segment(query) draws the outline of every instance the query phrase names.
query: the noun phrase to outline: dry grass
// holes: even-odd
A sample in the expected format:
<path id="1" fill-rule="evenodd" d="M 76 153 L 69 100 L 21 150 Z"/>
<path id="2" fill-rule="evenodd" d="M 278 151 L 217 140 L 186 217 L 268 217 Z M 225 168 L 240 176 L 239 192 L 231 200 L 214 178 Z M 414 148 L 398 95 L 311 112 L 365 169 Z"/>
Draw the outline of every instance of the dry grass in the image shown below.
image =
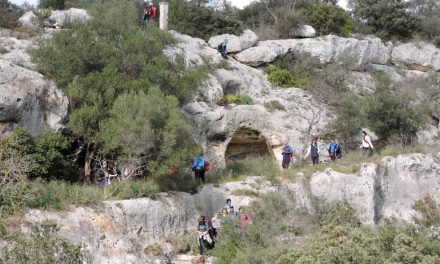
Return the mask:
<path id="1" fill-rule="evenodd" d="M 250 189 L 236 189 L 231 192 L 232 195 L 241 196 L 258 197 L 259 197 L 259 193 L 257 191 Z"/>

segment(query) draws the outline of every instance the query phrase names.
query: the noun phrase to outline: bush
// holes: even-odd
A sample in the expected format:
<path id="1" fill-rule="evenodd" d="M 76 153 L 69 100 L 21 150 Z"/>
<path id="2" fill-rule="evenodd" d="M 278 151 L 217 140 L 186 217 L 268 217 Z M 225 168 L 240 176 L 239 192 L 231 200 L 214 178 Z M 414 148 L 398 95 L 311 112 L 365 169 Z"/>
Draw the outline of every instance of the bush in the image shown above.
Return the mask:
<path id="1" fill-rule="evenodd" d="M 304 11 L 305 13 L 306 22 L 315 28 L 317 32 L 317 34 L 322 35 L 335 34 L 340 36 L 347 37 L 354 29 L 354 24 L 347 11 L 337 5 L 325 3 L 320 3 L 311 6 Z"/>
<path id="2" fill-rule="evenodd" d="M 87 263 L 92 262 L 88 252 L 84 251 L 81 246 L 74 245 L 65 240 L 58 237 L 57 234 L 59 227 L 52 221 L 45 221 L 41 223 L 33 225 L 29 236 L 21 234 L 13 239 L 11 249 L 8 249 L 0 255 L 0 262 L 5 263 L 17 263 L 15 264 L 34 263 L 48 264 L 53 263 Z"/>
<path id="3" fill-rule="evenodd" d="M 17 25 L 18 20 L 21 16 L 23 14 L 23 10 L 18 6 L 9 2 L 8 0 L 0 0 L 0 28 L 7 28 L 11 29 L 16 27 Z"/>
<path id="4" fill-rule="evenodd" d="M 301 77 L 296 74 L 289 71 L 285 69 L 280 69 L 274 66 L 270 66 L 265 69 L 265 70 L 268 74 L 268 81 L 271 83 L 280 87 L 285 87 L 283 88 L 292 87 L 302 87 L 306 85 L 308 81 L 306 78 Z"/>
<path id="5" fill-rule="evenodd" d="M 33 11 L 34 17 L 32 18 L 34 23 L 38 25 L 41 29 L 47 22 L 51 24 L 52 24 L 55 22 L 50 20 L 51 12 L 52 14 L 52 9 L 48 8 L 49 9 L 43 9 L 35 10 Z"/>
<path id="6" fill-rule="evenodd" d="M 241 22 L 233 17 L 228 9 L 223 11 L 219 11 L 204 5 L 204 1 L 200 0 L 185 1 L 177 0 L 170 0 L 169 5 L 170 10 L 169 17 L 169 27 L 181 33 L 206 40 L 213 36 L 221 34 L 232 34 L 239 35 L 243 30 Z"/>
<path id="7" fill-rule="evenodd" d="M 432 195 L 428 194 L 427 194 L 421 199 L 419 199 L 415 201 L 412 207 L 415 210 L 421 214 L 421 218 L 416 220 L 420 223 L 428 227 L 435 225 L 440 225 L 440 205 L 433 199 Z"/>
<path id="8" fill-rule="evenodd" d="M 249 105 L 253 103 L 253 101 L 251 97 L 244 95 L 243 96 L 241 95 L 235 96 L 237 95 L 225 95 L 223 99 L 228 104 L 236 104 L 240 105 L 244 104 Z"/>
<path id="9" fill-rule="evenodd" d="M 40 0 L 39 3 L 38 7 L 41 8 L 46 9 L 50 8 L 56 10 L 63 10 L 65 6 L 65 0 Z"/>

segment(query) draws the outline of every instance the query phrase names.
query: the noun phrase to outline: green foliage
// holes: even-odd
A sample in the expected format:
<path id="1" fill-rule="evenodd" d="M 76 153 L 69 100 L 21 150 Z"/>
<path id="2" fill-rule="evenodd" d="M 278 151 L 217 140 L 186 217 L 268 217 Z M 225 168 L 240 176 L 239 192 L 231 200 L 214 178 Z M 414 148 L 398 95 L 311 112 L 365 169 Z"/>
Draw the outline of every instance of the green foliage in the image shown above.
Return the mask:
<path id="1" fill-rule="evenodd" d="M 17 22 L 20 17 L 23 13 L 23 10 L 18 6 L 14 4 L 10 3 L 10 1 L 8 0 L 0 0 L 0 27 L 5 28 L 14 28 L 17 26 Z"/>
<path id="2" fill-rule="evenodd" d="M 41 28 L 43 27 L 46 22 L 54 23 L 53 22 L 55 21 L 50 21 L 50 18 L 52 11 L 51 7 L 46 9 L 38 9 L 33 11 L 33 14 L 36 15 L 32 18 L 34 23 L 35 23 Z"/>
<path id="3" fill-rule="evenodd" d="M 310 6 L 305 11 L 306 22 L 315 28 L 318 34 L 321 35 L 335 34 L 340 36 L 347 37 L 354 29 L 354 24 L 347 11 L 337 5 L 325 3 L 321 3 Z"/>
<path id="4" fill-rule="evenodd" d="M 23 173 L 31 177 L 39 177 L 47 179 L 53 179 L 76 180 L 77 175 L 75 167 L 73 163 L 66 155 L 67 150 L 70 148 L 71 140 L 58 133 L 48 132 L 41 133 L 34 138 L 24 129 L 18 127 L 10 136 L 6 137 L 0 141 L 0 160 L 4 161 L 18 158 L 26 162 L 26 169 Z M 14 163 L 2 166 L 2 171 L 6 171 L 10 170 Z"/>
<path id="5" fill-rule="evenodd" d="M 410 5 L 408 1 L 400 0 L 350 0 L 350 4 L 354 15 L 360 25 L 364 25 L 371 28 L 372 32 L 385 39 L 395 38 L 408 39 L 417 31 L 419 24 L 418 18 L 408 10 Z"/>
<path id="6" fill-rule="evenodd" d="M 268 74 L 268 81 L 273 84 L 282 87 L 286 88 L 289 87 L 302 87 L 306 85 L 308 81 L 308 79 L 300 76 L 296 74 L 295 73 L 285 69 L 281 69 L 275 66 L 270 66 L 265 69 L 265 70 Z"/>
<path id="7" fill-rule="evenodd" d="M 50 8 L 56 10 L 63 10 L 65 6 L 65 0 L 40 0 L 39 3 L 38 7 L 41 8 L 46 9 Z"/>
<path id="8" fill-rule="evenodd" d="M 353 227 L 359 227 L 361 223 L 360 222 L 356 214 L 356 210 L 346 201 L 337 201 L 331 205 L 325 222 L 326 224 L 335 225 L 341 225 L 339 226 L 345 225 Z"/>
<path id="9" fill-rule="evenodd" d="M 32 53 L 40 71 L 56 80 L 60 86 L 65 87 L 73 105 L 73 109 L 69 117 L 69 126 L 74 133 L 88 142 L 96 143 L 97 151 L 130 165 L 145 168 L 145 174 L 163 175 L 167 174 L 171 165 L 181 168 L 182 162 L 193 154 L 193 144 L 189 132 L 189 127 L 179 110 L 180 105 L 190 100 L 198 87 L 207 76 L 207 69 L 197 68 L 187 69 L 184 58 L 177 56 L 171 62 L 162 52 L 165 47 L 174 45 L 175 41 L 168 32 L 160 30 L 154 25 L 140 26 L 137 19 L 139 9 L 135 2 L 129 0 L 117 1 L 97 1 L 90 10 L 92 19 L 82 24 L 72 25 L 71 29 L 57 33 L 53 38 L 44 42 Z"/>
<path id="10" fill-rule="evenodd" d="M 242 26 L 241 22 L 233 17 L 229 9 L 222 11 L 215 10 L 204 5 L 202 0 L 180 1 L 182 0 L 169 0 L 169 22 L 170 28 L 181 33 L 207 40 L 213 36 L 221 34 L 234 34 L 239 35 L 242 30 Z"/>
<path id="11" fill-rule="evenodd" d="M 353 137 L 360 133 L 361 129 L 365 124 L 362 109 L 362 105 L 363 101 L 356 95 L 348 92 L 343 94 L 339 103 L 339 107 L 337 108 L 336 113 L 337 117 L 335 123 L 335 131 L 338 137 L 346 147 L 349 142 L 350 144 Z"/>
<path id="12" fill-rule="evenodd" d="M 428 227 L 431 226 L 440 224 L 440 206 L 434 199 L 431 194 L 427 194 L 421 199 L 419 199 L 415 201 L 412 207 L 415 210 L 421 214 L 421 218 L 416 220 L 420 223 Z"/>
<path id="13" fill-rule="evenodd" d="M 91 261 L 89 254 L 78 245 L 74 245 L 63 239 L 58 237 L 57 234 L 59 227 L 52 221 L 45 221 L 41 223 L 33 225 L 29 236 L 25 236 L 24 234 L 20 234 L 11 241 L 12 248 L 0 254 L 0 262 L 5 263 L 14 263 L 18 264 L 33 263 L 49 264 L 54 263 L 87 263 Z"/>
<path id="14" fill-rule="evenodd" d="M 440 13 L 440 2 L 433 0 L 410 0 L 411 6 L 411 11 L 417 15 L 420 21 L 419 33 L 423 36 L 426 40 L 434 42 L 440 48 L 440 18 L 438 14 Z"/>
<path id="15" fill-rule="evenodd" d="M 229 94 L 224 96 L 224 101 L 228 104 L 236 104 L 240 105 L 244 104 L 249 105 L 253 103 L 253 101 L 251 97 L 244 95 L 233 95 Z"/>
<path id="16" fill-rule="evenodd" d="M 250 158 L 242 160 L 239 160 L 228 162 L 226 167 L 221 173 L 220 177 L 216 176 L 217 181 L 222 179 L 227 180 L 236 179 L 247 175 L 264 176 L 269 179 L 273 179 L 279 174 L 279 169 L 274 161 L 271 157 L 262 157 L 260 158 Z M 208 180 L 212 180 L 209 177 Z"/>

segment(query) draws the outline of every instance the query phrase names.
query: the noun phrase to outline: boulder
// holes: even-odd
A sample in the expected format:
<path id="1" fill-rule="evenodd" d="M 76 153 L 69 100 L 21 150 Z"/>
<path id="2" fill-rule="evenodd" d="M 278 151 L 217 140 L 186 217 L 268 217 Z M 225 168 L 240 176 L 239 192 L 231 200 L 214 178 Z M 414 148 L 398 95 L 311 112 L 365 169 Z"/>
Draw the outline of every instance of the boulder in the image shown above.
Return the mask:
<path id="1" fill-rule="evenodd" d="M 399 74 L 395 68 L 390 66 L 384 65 L 374 64 L 370 64 L 366 66 L 366 71 L 371 74 L 377 72 L 382 72 L 386 74 L 392 81 L 397 82 L 401 81 L 403 77 Z"/>
<path id="2" fill-rule="evenodd" d="M 239 62 L 253 66 L 257 66 L 274 61 L 278 57 L 283 56 L 289 52 L 296 54 L 309 54 L 313 57 L 319 58 L 322 63 L 327 63 L 341 61 L 349 59 L 360 65 L 365 65 L 369 63 L 386 64 L 390 57 L 392 46 L 391 44 L 385 44 L 378 38 L 372 38 L 368 37 L 362 40 L 353 38 L 343 38 L 330 35 L 322 37 L 303 39 L 276 40 L 260 41 L 256 47 L 253 47 L 236 54 L 235 57 Z"/>
<path id="3" fill-rule="evenodd" d="M 53 22 L 53 25 L 63 26 L 65 22 L 69 21 L 70 22 L 84 22 L 90 19 L 90 15 L 87 12 L 87 10 L 74 8 L 71 8 L 67 10 L 56 10 L 52 11 L 49 19 L 47 20 Z M 19 18 L 18 22 L 21 26 L 29 28 L 37 28 L 38 26 L 35 20 L 36 17 L 33 11 L 27 11 L 23 16 Z"/>
<path id="4" fill-rule="evenodd" d="M 244 30 L 242 34 L 243 35 L 237 36 L 229 34 L 224 34 L 212 37 L 209 39 L 208 43 L 212 48 L 217 49 L 218 45 L 224 41 L 226 39 L 228 40 L 227 51 L 230 52 L 239 52 L 243 50 L 247 49 L 255 45 L 258 41 L 258 37 L 253 31 L 249 30 Z"/>
<path id="5" fill-rule="evenodd" d="M 12 129 L 16 124 L 25 128 L 33 135 L 46 128 L 57 130 L 63 128 L 63 122 L 67 115 L 68 107 L 68 100 L 61 90 L 57 89 L 56 85 L 51 81 L 46 80 L 43 75 L 31 70 L 15 65 L 10 62 L 0 59 L 0 123 L 9 125 L 5 127 Z"/>
<path id="6" fill-rule="evenodd" d="M 292 30 L 292 35 L 293 37 L 304 38 L 314 38 L 316 35 L 316 31 L 312 26 L 308 25 L 301 25 L 296 28 Z"/>
<path id="7" fill-rule="evenodd" d="M 348 89 L 352 92 L 358 95 L 362 96 L 370 94 L 374 92 L 376 88 L 375 81 L 375 80 L 369 73 L 351 71 L 347 73 L 349 74 L 345 80 L 345 83 Z"/>
<path id="8" fill-rule="evenodd" d="M 412 42 L 414 43 L 409 43 L 398 45 L 393 49 L 391 56 L 392 62 L 397 66 L 420 71 L 424 72 L 435 71 L 440 71 L 440 49 L 436 48 L 433 44 L 424 42 Z"/>

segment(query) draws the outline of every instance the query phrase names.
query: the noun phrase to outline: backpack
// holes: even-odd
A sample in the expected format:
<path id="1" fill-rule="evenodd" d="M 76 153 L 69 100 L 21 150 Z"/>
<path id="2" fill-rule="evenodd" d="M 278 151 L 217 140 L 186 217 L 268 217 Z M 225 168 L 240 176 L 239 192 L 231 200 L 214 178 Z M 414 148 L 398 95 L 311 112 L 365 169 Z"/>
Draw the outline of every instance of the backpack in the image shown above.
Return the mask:
<path id="1" fill-rule="evenodd" d="M 210 163 L 207 161 L 205 161 L 204 164 L 204 169 L 207 173 L 209 171 L 210 167 Z"/>
<path id="2" fill-rule="evenodd" d="M 223 52 L 224 51 L 226 50 L 226 44 L 225 46 L 224 42 L 223 42 L 219 44 L 217 48 L 218 50 Z"/>
<path id="3" fill-rule="evenodd" d="M 311 147 L 311 157 L 317 157 L 318 155 L 318 146 L 312 144 Z"/>
<path id="4" fill-rule="evenodd" d="M 284 146 L 282 150 L 283 153 L 290 153 L 288 154 L 293 153 L 293 150 L 290 146 L 286 145 L 288 146 Z"/>
<path id="5" fill-rule="evenodd" d="M 199 156 L 196 159 L 196 169 L 203 169 L 205 166 L 205 161 L 203 157 Z"/>

